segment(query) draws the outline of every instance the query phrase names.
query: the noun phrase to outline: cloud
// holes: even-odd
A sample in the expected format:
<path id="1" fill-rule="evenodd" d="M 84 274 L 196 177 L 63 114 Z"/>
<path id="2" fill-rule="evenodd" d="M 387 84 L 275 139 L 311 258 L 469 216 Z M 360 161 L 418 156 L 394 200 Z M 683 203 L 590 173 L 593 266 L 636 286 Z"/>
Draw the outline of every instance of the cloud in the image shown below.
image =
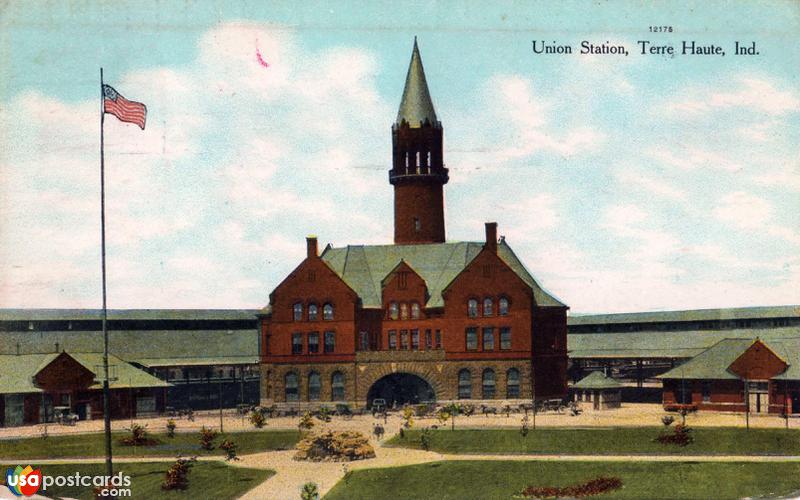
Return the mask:
<path id="1" fill-rule="evenodd" d="M 757 234 L 766 234 L 783 239 L 795 245 L 800 244 L 800 235 L 797 231 L 781 225 L 773 221 L 773 207 L 771 203 L 764 199 L 746 192 L 738 191 L 723 196 L 712 211 L 712 215 L 718 219 L 739 230 Z"/>
<path id="2" fill-rule="evenodd" d="M 668 111 L 679 114 L 694 115 L 715 111 L 742 108 L 769 115 L 775 116 L 800 111 L 800 98 L 794 89 L 787 89 L 778 83 L 762 77 L 751 76 L 735 78 L 727 88 L 722 85 L 716 85 L 712 87 L 691 89 L 683 95 L 674 98 L 667 102 L 665 106 Z"/>

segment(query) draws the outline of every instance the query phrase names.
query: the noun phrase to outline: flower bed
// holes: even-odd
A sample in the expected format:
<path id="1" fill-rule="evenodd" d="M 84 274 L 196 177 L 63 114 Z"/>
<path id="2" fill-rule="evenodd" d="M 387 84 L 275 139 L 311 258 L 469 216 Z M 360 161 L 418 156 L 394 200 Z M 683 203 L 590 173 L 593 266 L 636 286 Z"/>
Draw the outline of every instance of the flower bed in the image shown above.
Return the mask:
<path id="1" fill-rule="evenodd" d="M 335 462 L 361 460 L 375 457 L 375 451 L 363 434 L 351 431 L 328 431 L 324 433 L 308 436 L 296 444 L 297 452 L 294 457 L 295 460 L 324 461 L 331 461 Z"/>
<path id="2" fill-rule="evenodd" d="M 581 484 L 564 487 L 537 487 L 529 486 L 522 491 L 521 497 L 526 498 L 548 499 L 555 498 L 579 498 L 601 494 L 613 490 L 621 488 L 623 484 L 621 479 L 616 477 L 599 477 Z"/>

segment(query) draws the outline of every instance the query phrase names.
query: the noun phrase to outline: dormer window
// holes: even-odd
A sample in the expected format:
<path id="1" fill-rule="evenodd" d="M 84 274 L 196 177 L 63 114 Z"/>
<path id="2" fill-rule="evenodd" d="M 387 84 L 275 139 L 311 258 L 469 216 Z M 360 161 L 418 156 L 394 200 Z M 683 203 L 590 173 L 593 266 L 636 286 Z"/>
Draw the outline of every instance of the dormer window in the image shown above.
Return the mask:
<path id="1" fill-rule="evenodd" d="M 323 307 L 323 319 L 326 320 L 333 320 L 334 318 L 334 308 L 332 304 L 329 303 L 325 303 Z"/>
<path id="2" fill-rule="evenodd" d="M 294 321 L 302 321 L 303 317 L 303 304 L 300 302 L 298 302 L 293 305 L 293 317 Z"/>
<path id="3" fill-rule="evenodd" d="M 420 317 L 420 307 L 418 303 L 414 302 L 411 305 L 411 318 L 414 319 L 419 319 Z"/>
<path id="4" fill-rule="evenodd" d="M 317 321 L 318 319 L 318 308 L 316 304 L 310 304 L 308 307 L 308 320 L 311 321 Z"/>
<path id="5" fill-rule="evenodd" d="M 488 297 L 484 299 L 483 304 L 483 315 L 486 316 L 492 316 L 493 314 L 493 301 L 492 299 Z"/>
<path id="6" fill-rule="evenodd" d="M 470 318 L 474 318 L 478 316 L 478 301 L 475 299 L 469 299 L 468 302 L 468 315 Z"/>
<path id="7" fill-rule="evenodd" d="M 400 318 L 403 320 L 408 319 L 408 306 L 405 302 L 400 305 Z"/>
<path id="8" fill-rule="evenodd" d="M 389 315 L 390 319 L 395 320 L 397 320 L 399 315 L 399 311 L 398 304 L 395 302 L 391 302 L 389 306 Z"/>

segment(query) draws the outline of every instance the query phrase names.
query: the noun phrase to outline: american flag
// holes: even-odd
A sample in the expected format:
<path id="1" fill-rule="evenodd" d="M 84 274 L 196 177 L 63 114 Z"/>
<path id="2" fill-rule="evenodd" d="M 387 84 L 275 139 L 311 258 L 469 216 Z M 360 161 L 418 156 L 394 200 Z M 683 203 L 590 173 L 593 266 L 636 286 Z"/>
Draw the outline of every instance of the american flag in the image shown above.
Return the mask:
<path id="1" fill-rule="evenodd" d="M 146 118 L 147 110 L 144 104 L 126 99 L 116 91 L 113 87 L 104 84 L 102 89 L 104 98 L 104 113 L 109 113 L 115 116 L 121 121 L 133 123 L 137 125 L 144 131 Z"/>

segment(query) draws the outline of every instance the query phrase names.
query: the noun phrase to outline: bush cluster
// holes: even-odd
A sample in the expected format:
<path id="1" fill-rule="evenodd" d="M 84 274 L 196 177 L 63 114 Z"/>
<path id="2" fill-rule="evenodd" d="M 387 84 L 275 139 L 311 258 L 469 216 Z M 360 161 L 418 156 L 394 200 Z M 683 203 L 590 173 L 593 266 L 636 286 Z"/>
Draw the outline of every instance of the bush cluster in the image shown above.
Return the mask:
<path id="1" fill-rule="evenodd" d="M 694 441 L 690 433 L 692 429 L 683 424 L 676 424 L 671 434 L 662 434 L 656 438 L 656 441 L 664 445 L 672 444 L 680 446 L 686 446 Z"/>
<path id="2" fill-rule="evenodd" d="M 119 444 L 126 446 L 153 446 L 159 442 L 149 436 L 146 427 L 139 424 L 133 424 L 129 430 L 131 434 L 130 436 L 119 439 Z"/>
<path id="3" fill-rule="evenodd" d="M 349 431 L 328 431 L 324 433 L 309 436 L 301 440 L 296 446 L 297 452 L 294 457 L 295 460 L 324 461 L 330 461 L 334 462 L 360 460 L 375 457 L 375 452 L 365 436 L 359 432 Z"/>
<path id="4" fill-rule="evenodd" d="M 207 428 L 203 426 L 200 431 L 200 445 L 202 449 L 207 450 L 213 450 L 214 446 L 213 442 L 218 434 L 216 430 Z"/>
<path id="5" fill-rule="evenodd" d="M 180 458 L 167 470 L 164 481 L 162 483 L 161 488 L 164 490 L 183 490 L 187 489 L 189 484 L 188 477 L 189 471 L 196 461 L 195 457 L 189 458 L 191 459 Z"/>

